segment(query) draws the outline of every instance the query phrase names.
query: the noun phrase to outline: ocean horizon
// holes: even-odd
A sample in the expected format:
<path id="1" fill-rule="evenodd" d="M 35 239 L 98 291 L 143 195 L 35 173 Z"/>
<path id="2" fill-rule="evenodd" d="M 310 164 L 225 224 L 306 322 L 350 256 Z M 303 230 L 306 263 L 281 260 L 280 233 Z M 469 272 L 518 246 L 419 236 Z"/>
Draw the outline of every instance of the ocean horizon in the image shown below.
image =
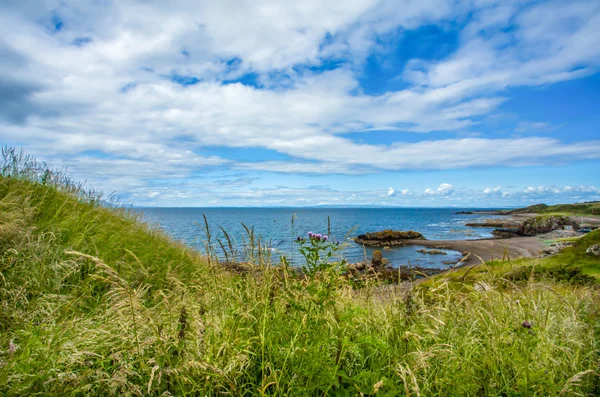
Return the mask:
<path id="1" fill-rule="evenodd" d="M 350 263 L 364 261 L 365 253 L 369 259 L 374 249 L 355 243 L 351 238 L 361 234 L 387 229 L 402 230 L 412 230 L 422 233 L 428 240 L 454 240 L 490 238 L 493 228 L 478 228 L 466 227 L 465 223 L 496 217 L 488 214 L 457 214 L 456 212 L 495 210 L 499 208 L 447 207 L 443 208 L 423 207 L 228 207 L 133 207 L 134 211 L 141 213 L 144 220 L 162 229 L 171 237 L 193 248 L 203 252 L 206 237 L 203 214 L 207 217 L 214 242 L 218 238 L 224 241 L 223 229 L 231 236 L 240 252 L 246 234 L 244 226 L 253 227 L 256 233 L 269 245 L 273 262 L 278 262 L 280 256 L 284 256 L 295 265 L 301 265 L 295 241 L 298 236 L 305 236 L 309 232 L 328 234 L 328 219 L 330 223 L 330 238 L 334 241 L 345 242 L 341 256 Z M 389 260 L 392 266 L 417 266 L 429 268 L 446 268 L 460 259 L 462 253 L 445 249 L 446 255 L 431 255 L 418 252 L 420 246 L 405 246 L 383 251 L 384 257 Z M 220 253 L 218 245 L 215 252 Z"/>

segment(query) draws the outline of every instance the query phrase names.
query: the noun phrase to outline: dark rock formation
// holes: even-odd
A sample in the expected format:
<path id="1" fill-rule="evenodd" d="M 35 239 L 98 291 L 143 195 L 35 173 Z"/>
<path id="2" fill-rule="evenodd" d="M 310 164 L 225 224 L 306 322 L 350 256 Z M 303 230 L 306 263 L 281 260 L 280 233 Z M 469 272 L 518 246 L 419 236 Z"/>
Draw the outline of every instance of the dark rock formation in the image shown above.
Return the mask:
<path id="1" fill-rule="evenodd" d="M 455 212 L 455 214 L 473 214 L 473 212 L 471 211 L 457 211 L 459 212 Z"/>
<path id="2" fill-rule="evenodd" d="M 371 264 L 374 268 L 382 268 L 388 264 L 389 264 L 389 260 L 383 258 L 383 253 L 379 250 L 375 250 L 372 255 Z"/>
<path id="3" fill-rule="evenodd" d="M 563 230 L 569 226 L 575 230 L 579 229 L 579 223 L 567 217 L 563 216 L 549 215 L 551 216 L 541 216 L 529 219 L 524 222 L 519 229 L 518 234 L 525 236 L 535 236 L 539 234 L 549 233 L 555 230 Z"/>
<path id="4" fill-rule="evenodd" d="M 496 229 L 491 232 L 495 237 L 505 238 L 514 237 L 515 237 L 519 235 L 519 230 L 517 229 Z"/>
<path id="5" fill-rule="evenodd" d="M 403 231 L 386 230 L 378 232 L 368 233 L 360 235 L 354 239 L 355 242 L 369 246 L 395 246 L 402 245 L 405 240 L 411 240 L 416 239 L 423 240 L 425 239 L 422 234 L 414 231 Z"/>

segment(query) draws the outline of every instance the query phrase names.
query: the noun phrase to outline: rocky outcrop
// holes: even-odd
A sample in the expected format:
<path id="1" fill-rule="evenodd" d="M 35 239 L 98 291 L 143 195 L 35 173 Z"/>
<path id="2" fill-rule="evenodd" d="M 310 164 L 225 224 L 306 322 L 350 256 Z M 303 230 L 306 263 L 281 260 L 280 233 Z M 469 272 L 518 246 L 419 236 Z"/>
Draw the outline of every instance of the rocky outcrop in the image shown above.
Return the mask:
<path id="1" fill-rule="evenodd" d="M 349 264 L 347 268 L 346 276 L 355 280 L 361 280 L 365 281 L 371 279 L 385 280 L 395 283 L 402 281 L 407 281 L 431 276 L 445 272 L 445 269 L 439 269 L 401 266 L 400 268 L 384 267 L 380 268 L 376 268 L 372 266 L 367 266 L 363 263 Z"/>
<path id="2" fill-rule="evenodd" d="M 518 231 L 519 235 L 528 236 L 535 236 L 541 234 L 549 233 L 556 230 L 563 230 L 570 226 L 576 231 L 579 227 L 579 223 L 565 216 L 549 215 L 551 216 L 543 216 L 527 219 L 521 226 Z"/>
<path id="3" fill-rule="evenodd" d="M 565 248 L 573 246 L 575 244 L 572 242 L 556 242 L 552 243 L 542 251 L 538 257 L 541 258 L 552 256 L 556 255 L 557 254 Z"/>
<path id="4" fill-rule="evenodd" d="M 448 254 L 444 251 L 436 249 L 426 250 L 428 249 L 419 249 L 421 250 L 417 250 L 417 252 L 425 254 L 436 255 L 446 255 Z"/>
<path id="5" fill-rule="evenodd" d="M 385 258 L 383 258 L 383 253 L 379 250 L 375 250 L 372 255 L 371 264 L 371 266 L 377 269 L 385 267 L 389 262 L 390 261 Z"/>
<path id="6" fill-rule="evenodd" d="M 455 214 L 473 214 L 473 212 L 471 211 L 457 211 L 459 212 L 455 212 Z"/>
<path id="7" fill-rule="evenodd" d="M 517 229 L 496 229 L 491 232 L 495 237 L 504 238 L 515 237 L 519 235 L 519 230 Z"/>
<path id="8" fill-rule="evenodd" d="M 466 223 L 465 226 L 470 227 L 476 227 L 497 228 L 518 228 L 521 224 L 521 222 L 517 220 L 497 219 L 487 219 L 481 222 L 476 222 Z"/>
<path id="9" fill-rule="evenodd" d="M 371 246 L 398 246 L 403 245 L 403 242 L 407 240 L 425 240 L 424 236 L 420 233 L 413 231 L 405 231 L 385 230 L 383 231 L 363 234 L 356 237 L 354 241 L 360 244 Z"/>
<path id="10" fill-rule="evenodd" d="M 586 253 L 591 255 L 600 256 L 600 244 L 594 244 L 586 249 Z"/>

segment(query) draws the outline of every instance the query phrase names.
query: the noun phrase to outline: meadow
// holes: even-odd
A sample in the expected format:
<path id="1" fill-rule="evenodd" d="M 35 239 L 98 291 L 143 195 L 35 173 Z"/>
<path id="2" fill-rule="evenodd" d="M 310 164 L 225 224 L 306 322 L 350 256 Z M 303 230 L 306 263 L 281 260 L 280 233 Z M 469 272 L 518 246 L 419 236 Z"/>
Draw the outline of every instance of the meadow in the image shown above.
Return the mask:
<path id="1" fill-rule="evenodd" d="M 514 396 L 600 396 L 600 291 L 596 278 L 582 273 L 579 265 L 598 270 L 600 264 L 584 252 L 588 244 L 600 242 L 600 230 L 591 233 L 569 250 L 551 258 L 484 263 L 474 268 L 458 270 L 423 281 L 391 285 L 375 278 L 357 281 L 346 277 L 344 260 L 335 261 L 335 242 L 302 238 L 299 245 L 308 261 L 304 273 L 289 267 L 285 261 L 265 255 L 260 241 L 249 228 L 244 267 L 196 252 L 141 221 L 140 216 L 14 149 L 4 148 L 0 181 L 0 394 L 8 396 L 41 395 L 79 396 L 94 395 L 143 396 L 249 395 Z M 227 242 L 207 242 L 209 250 L 227 248 Z"/>

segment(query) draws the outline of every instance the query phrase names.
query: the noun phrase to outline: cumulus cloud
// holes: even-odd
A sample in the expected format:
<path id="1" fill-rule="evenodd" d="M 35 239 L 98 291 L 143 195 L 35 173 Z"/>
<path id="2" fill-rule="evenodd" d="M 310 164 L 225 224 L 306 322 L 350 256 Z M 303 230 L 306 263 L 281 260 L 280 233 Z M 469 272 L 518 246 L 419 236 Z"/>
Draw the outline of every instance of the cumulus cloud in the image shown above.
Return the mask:
<path id="1" fill-rule="evenodd" d="M 501 188 L 502 187 L 498 186 L 494 188 L 489 188 L 489 187 L 484 189 L 483 192 L 483 193 L 487 195 L 494 194 L 501 194 Z"/>
<path id="2" fill-rule="evenodd" d="M 387 196 L 391 196 L 390 197 L 395 195 L 395 190 L 391 187 L 388 189 Z"/>
<path id="3" fill-rule="evenodd" d="M 429 188 L 425 189 L 424 194 L 429 195 L 439 195 L 443 196 L 451 194 L 454 192 L 454 187 L 452 184 L 446 183 L 441 183 L 437 189 L 433 189 Z"/>
<path id="4" fill-rule="evenodd" d="M 383 171 L 539 165 L 600 158 L 600 140 L 564 142 L 547 137 L 501 138 L 482 136 L 477 138 L 405 139 L 403 134 L 432 132 L 461 133 L 481 123 L 481 117 L 493 114 L 507 99 L 507 88 L 547 84 L 587 76 L 600 66 L 600 3 L 586 1 L 556 2 L 522 5 L 517 2 L 462 2 L 431 0 L 408 2 L 401 7 L 393 0 L 353 0 L 343 3 L 312 0 L 296 4 L 276 1 L 248 2 L 230 0 L 219 2 L 88 2 L 49 0 L 44 2 L 12 1 L 0 3 L 0 139 L 5 143 L 18 145 L 110 191 L 142 189 L 168 178 L 184 180 L 220 168 L 263 172 L 318 174 L 363 174 Z M 440 59 L 411 59 L 400 74 L 402 88 L 377 94 L 365 92 L 359 78 L 366 58 L 383 50 L 382 37 L 468 16 L 467 23 L 460 33 L 456 50 Z M 210 156 L 203 148 L 257 148 L 290 158 L 286 160 L 247 161 L 229 157 L 225 151 Z M 357 142 L 351 132 L 389 131 L 392 143 Z M 516 132 L 548 132 L 555 127 L 543 122 L 520 122 Z M 450 195 L 452 185 L 426 190 L 428 195 Z M 237 186 L 252 186 L 252 181 L 230 181 Z M 244 78 L 253 78 L 254 84 L 243 84 Z M 340 66 L 318 68 L 326 63 Z"/>
<path id="5" fill-rule="evenodd" d="M 344 206 L 370 205 L 393 206 L 413 206 L 417 203 L 422 206 L 439 207 L 453 206 L 460 207 L 467 205 L 475 207 L 493 207 L 504 208 L 508 206 L 525 206 L 538 203 L 551 204 L 569 202 L 580 202 L 600 199 L 600 188 L 593 186 L 558 187 L 552 186 L 543 186 L 535 187 L 536 193 L 531 193 L 525 188 L 490 195 L 482 194 L 481 190 L 461 187 L 455 188 L 452 194 L 438 194 L 439 188 L 416 192 L 410 192 L 406 188 L 399 194 L 388 196 L 379 190 L 345 190 L 335 189 L 325 186 L 316 186 L 301 188 L 282 186 L 267 188 L 252 187 L 242 190 L 229 186 L 211 186 L 204 184 L 181 181 L 168 187 L 152 188 L 141 186 L 133 189 L 130 198 L 139 205 L 154 205 L 158 203 L 162 205 L 185 206 L 195 205 L 199 202 L 209 205 L 232 206 L 312 206 L 321 205 Z"/>

